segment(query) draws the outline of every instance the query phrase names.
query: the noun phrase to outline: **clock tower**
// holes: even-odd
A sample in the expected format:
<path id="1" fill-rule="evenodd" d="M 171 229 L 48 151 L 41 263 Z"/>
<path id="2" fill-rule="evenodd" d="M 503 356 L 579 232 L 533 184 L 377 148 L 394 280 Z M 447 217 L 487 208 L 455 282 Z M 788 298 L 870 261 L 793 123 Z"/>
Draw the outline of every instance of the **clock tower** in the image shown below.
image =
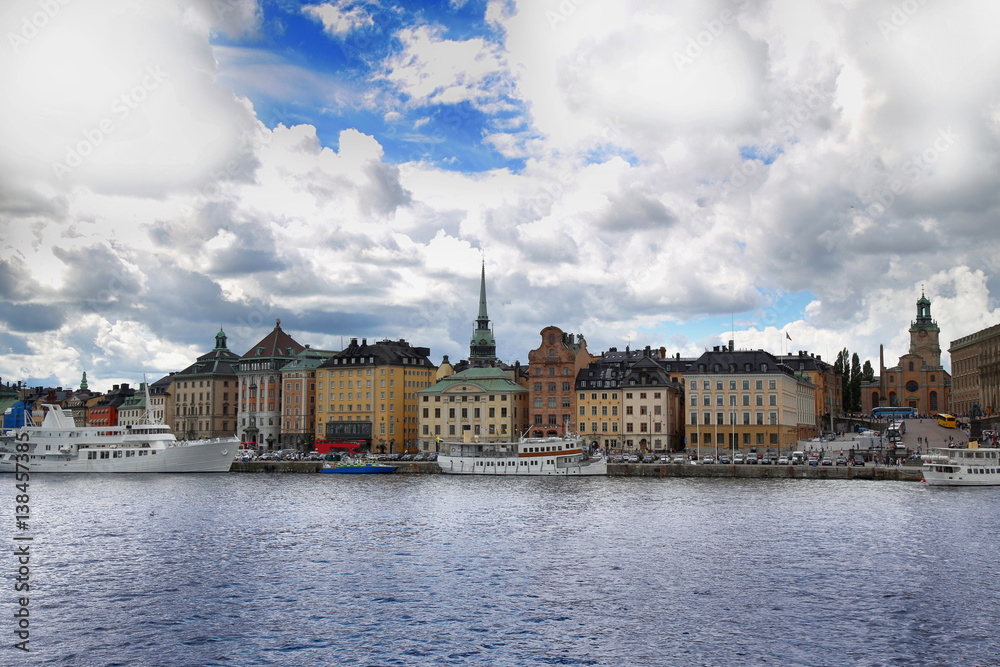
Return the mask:
<path id="1" fill-rule="evenodd" d="M 920 299 L 916 302 L 917 308 L 917 317 L 911 324 L 909 330 L 911 338 L 909 353 L 920 356 L 923 360 L 925 365 L 939 368 L 941 351 L 939 340 L 940 330 L 936 322 L 932 319 L 930 308 L 931 303 L 922 292 Z"/>
<path id="2" fill-rule="evenodd" d="M 470 353 L 469 360 L 471 365 L 479 367 L 484 366 L 491 366 L 497 364 L 496 351 L 496 346 L 487 311 L 485 272 L 485 265 L 483 261 L 481 280 L 479 312 L 476 321 L 476 326 L 470 341 Z"/>

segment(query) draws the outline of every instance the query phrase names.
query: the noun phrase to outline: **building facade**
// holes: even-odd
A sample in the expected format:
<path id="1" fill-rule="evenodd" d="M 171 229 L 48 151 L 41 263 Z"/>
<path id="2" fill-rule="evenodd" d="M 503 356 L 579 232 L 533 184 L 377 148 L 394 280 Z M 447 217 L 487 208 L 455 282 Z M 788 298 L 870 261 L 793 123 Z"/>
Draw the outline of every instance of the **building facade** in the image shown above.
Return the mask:
<path id="1" fill-rule="evenodd" d="M 174 419 L 173 429 L 178 438 L 191 439 L 226 437 L 232 436 L 237 430 L 237 370 L 241 358 L 227 348 L 227 335 L 221 330 L 215 335 L 215 347 L 209 352 L 198 357 L 194 363 L 172 376 Z"/>
<path id="2" fill-rule="evenodd" d="M 149 409 L 150 423 L 157 424 L 167 424 L 173 432 L 174 428 L 173 415 L 174 411 L 171 388 L 174 372 L 150 384 L 150 404 Z"/>
<path id="3" fill-rule="evenodd" d="M 778 356 L 779 361 L 789 367 L 793 372 L 804 375 L 816 387 L 815 396 L 815 410 L 817 422 L 816 426 L 820 433 L 834 431 L 831 418 L 843 413 L 843 391 L 842 376 L 837 373 L 833 365 L 823 361 L 820 356 L 799 350 L 797 354 Z"/>
<path id="4" fill-rule="evenodd" d="M 910 344 L 908 353 L 900 357 L 897 365 L 886 368 L 880 354 L 880 375 L 872 381 L 862 383 L 862 408 L 865 413 L 870 413 L 873 407 L 914 407 L 919 414 L 934 415 L 948 410 L 950 402 L 951 378 L 940 363 L 941 350 L 939 342 L 940 329 L 931 316 L 931 303 L 923 293 L 916 303 L 917 315 L 909 328 Z"/>
<path id="5" fill-rule="evenodd" d="M 974 406 L 978 406 L 979 415 L 994 416 L 1000 411 L 1000 325 L 995 325 L 951 342 L 949 352 L 951 356 L 952 390 L 949 412 L 965 418 L 973 415 Z"/>
<path id="6" fill-rule="evenodd" d="M 282 391 L 281 370 L 305 348 L 280 328 L 280 318 L 272 331 L 240 357 L 237 368 L 238 400 L 237 432 L 243 442 L 258 448 L 272 450 L 278 448 L 280 437 L 282 406 Z"/>
<path id="7" fill-rule="evenodd" d="M 118 416 L 118 409 L 125 403 L 126 399 L 134 395 L 135 390 L 126 383 L 119 385 L 113 385 L 113 389 L 105 394 L 95 403 L 88 402 L 88 410 L 87 417 L 89 426 L 115 426 L 119 425 Z"/>
<path id="8" fill-rule="evenodd" d="M 647 347 L 643 356 L 632 364 L 622 378 L 621 385 L 624 450 L 630 451 L 662 453 L 682 448 L 683 438 L 679 417 L 683 414 L 682 404 L 683 390 L 680 384 L 671 380 L 669 375 L 651 350 Z"/>
<path id="9" fill-rule="evenodd" d="M 436 369 L 428 358 L 429 348 L 412 346 L 404 340 L 384 340 L 369 344 L 366 339 L 352 338 L 349 346 L 316 368 L 317 396 L 316 437 L 355 442 L 365 451 L 392 453 L 416 452 L 418 445 L 418 406 L 417 391 L 432 386 Z"/>
<path id="10" fill-rule="evenodd" d="M 316 376 L 317 368 L 335 355 L 336 351 L 317 350 L 308 346 L 281 370 L 283 390 L 283 410 L 280 439 L 280 448 L 294 448 L 304 452 L 315 450 L 316 426 Z"/>
<path id="11" fill-rule="evenodd" d="M 431 386 L 417 392 L 419 407 L 420 448 L 422 452 L 437 451 L 440 441 L 482 442 L 514 442 L 529 428 L 528 390 L 510 378 L 506 372 L 497 367 L 469 368 L 445 377 Z"/>
<path id="12" fill-rule="evenodd" d="M 794 447 L 799 439 L 817 436 L 815 386 L 803 375 L 798 375 L 768 352 L 761 350 L 734 350 L 731 342 L 729 347 L 717 347 L 698 358 L 685 375 L 686 391 L 686 445 L 688 449 L 698 448 L 701 453 L 727 453 L 742 449 L 776 452 Z"/>
<path id="13" fill-rule="evenodd" d="M 531 426 L 532 436 L 538 437 L 563 434 L 577 423 L 577 415 L 575 381 L 580 371 L 591 363 L 595 358 L 587 351 L 585 337 L 562 332 L 558 327 L 550 326 L 541 330 L 542 345 L 529 353 L 529 407 L 531 411 Z"/>
<path id="14" fill-rule="evenodd" d="M 137 391 L 130 397 L 126 398 L 122 405 L 118 409 L 118 422 L 120 426 L 128 426 L 143 423 L 148 423 L 146 416 L 146 387 L 145 383 L 141 383 Z"/>

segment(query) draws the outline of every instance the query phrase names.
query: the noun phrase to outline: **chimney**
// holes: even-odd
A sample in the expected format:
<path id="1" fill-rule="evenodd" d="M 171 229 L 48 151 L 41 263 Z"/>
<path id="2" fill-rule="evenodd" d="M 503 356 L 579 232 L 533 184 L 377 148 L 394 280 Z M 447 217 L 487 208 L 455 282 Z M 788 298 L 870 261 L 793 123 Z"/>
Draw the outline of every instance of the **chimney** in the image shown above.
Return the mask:
<path id="1" fill-rule="evenodd" d="M 666 358 L 666 354 L 665 347 L 661 346 L 659 349 L 659 357 L 660 359 L 664 359 Z"/>
<path id="2" fill-rule="evenodd" d="M 735 351 L 734 350 L 734 340 L 730 339 L 728 342 L 728 350 L 731 352 Z"/>

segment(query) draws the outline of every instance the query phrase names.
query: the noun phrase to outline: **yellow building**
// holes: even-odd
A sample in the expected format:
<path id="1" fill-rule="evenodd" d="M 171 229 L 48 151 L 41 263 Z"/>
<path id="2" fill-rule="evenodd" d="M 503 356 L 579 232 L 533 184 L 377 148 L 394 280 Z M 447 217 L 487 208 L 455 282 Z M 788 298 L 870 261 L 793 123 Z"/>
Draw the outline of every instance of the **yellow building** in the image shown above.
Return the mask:
<path id="1" fill-rule="evenodd" d="M 432 386 L 417 392 L 419 401 L 420 449 L 424 451 L 438 451 L 437 444 L 441 441 L 488 442 L 503 442 L 516 441 L 529 427 L 528 390 L 515 381 L 501 369 L 496 367 L 469 368 L 443 378 Z"/>
<path id="2" fill-rule="evenodd" d="M 316 369 L 316 438 L 357 442 L 367 451 L 394 453 L 416 451 L 418 435 L 418 405 L 417 392 L 432 385 L 436 369 L 428 358 L 430 349 L 422 347 L 413 347 L 402 338 L 397 341 L 383 340 L 369 345 L 364 338 L 360 344 L 354 337 L 349 346 Z"/>
<path id="3" fill-rule="evenodd" d="M 816 433 L 815 400 L 816 387 L 803 375 L 798 375 L 772 355 L 762 350 L 734 350 L 731 344 L 727 347 L 716 347 L 696 360 L 685 375 L 687 407 L 686 440 L 688 450 L 698 448 L 702 454 L 729 453 L 741 449 L 777 452 L 792 449 L 800 437 L 810 437 Z"/>
<path id="4" fill-rule="evenodd" d="M 281 427 L 279 439 L 281 448 L 292 448 L 307 452 L 315 448 L 316 422 L 316 370 L 320 365 L 334 356 L 337 352 L 313 349 L 307 345 L 303 351 L 281 369 L 281 381 L 283 385 Z"/>

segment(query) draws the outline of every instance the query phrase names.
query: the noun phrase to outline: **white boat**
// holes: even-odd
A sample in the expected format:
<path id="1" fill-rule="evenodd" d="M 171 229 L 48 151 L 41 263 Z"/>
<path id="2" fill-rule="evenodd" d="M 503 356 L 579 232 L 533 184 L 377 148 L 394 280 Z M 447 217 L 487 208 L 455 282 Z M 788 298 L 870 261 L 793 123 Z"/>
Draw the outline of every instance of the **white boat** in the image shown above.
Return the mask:
<path id="1" fill-rule="evenodd" d="M 607 460 L 601 456 L 591 457 L 586 454 L 582 441 L 576 437 L 548 437 L 544 438 L 522 438 L 516 442 L 469 443 L 463 442 L 441 442 L 437 463 L 444 474 L 512 475 L 607 475 Z"/>
<path id="2" fill-rule="evenodd" d="M 1000 449 L 972 447 L 968 448 L 931 448 L 931 454 L 924 456 L 923 476 L 926 484 L 934 486 L 989 486 L 1000 485 Z"/>
<path id="3" fill-rule="evenodd" d="M 193 441 L 178 441 L 165 424 L 138 424 L 126 426 L 79 427 L 75 425 L 71 411 L 46 403 L 43 423 L 6 430 L 0 437 L 0 472 L 25 471 L 25 464 L 28 472 L 228 472 L 240 444 L 236 437 L 208 439 Z"/>

